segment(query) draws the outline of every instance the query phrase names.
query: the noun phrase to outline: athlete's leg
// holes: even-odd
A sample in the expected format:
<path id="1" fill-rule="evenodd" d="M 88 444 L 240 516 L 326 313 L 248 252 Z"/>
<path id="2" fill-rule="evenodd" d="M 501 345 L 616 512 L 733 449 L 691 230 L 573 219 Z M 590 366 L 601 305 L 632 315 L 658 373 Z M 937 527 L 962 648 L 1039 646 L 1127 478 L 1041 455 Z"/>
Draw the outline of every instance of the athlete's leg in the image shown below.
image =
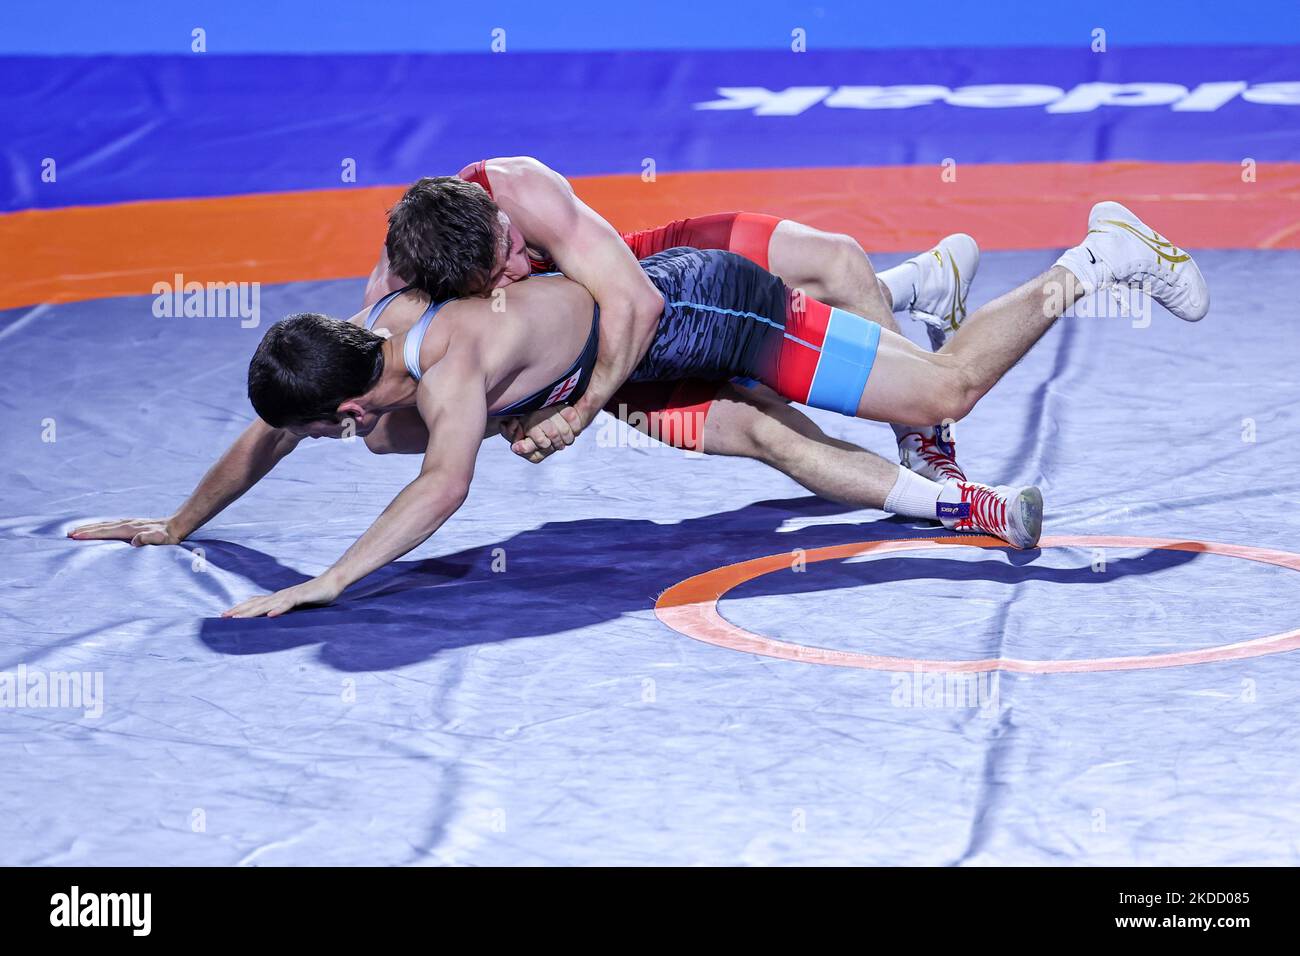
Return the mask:
<path id="1" fill-rule="evenodd" d="M 1085 291 L 1072 272 L 1060 265 L 983 307 L 939 353 L 931 353 L 863 317 L 798 294 L 743 259 L 696 252 L 704 276 L 724 275 L 715 295 L 725 308 L 783 313 L 784 323 L 769 322 L 763 347 L 747 361 L 743 369 L 790 400 L 857 417 L 921 426 L 938 421 L 958 421 Z"/>
<path id="2" fill-rule="evenodd" d="M 606 410 L 636 429 L 668 445 L 713 455 L 751 458 L 774 467 L 819 496 L 859 508 L 876 508 L 912 517 L 936 520 L 940 495 L 957 496 L 959 490 L 920 476 L 854 445 L 825 435 L 804 413 L 789 405 L 788 400 L 764 386 L 690 380 L 677 383 L 641 383 L 623 387 Z"/>
<path id="3" fill-rule="evenodd" d="M 633 386 L 626 397 L 633 401 L 658 403 L 654 410 L 629 417 L 634 426 L 663 441 L 714 455 L 745 457 L 770 465 L 819 496 L 858 508 L 874 508 L 909 517 L 937 520 L 953 530 L 994 534 L 1020 548 L 1035 545 L 1041 528 L 1042 500 L 1037 489 L 993 488 L 958 479 L 936 482 L 850 443 L 827 436 L 811 419 L 765 386 L 685 382 L 668 394 L 650 387 Z M 696 420 L 691 428 L 680 428 L 682 411 Z M 663 428 L 664 422 L 675 422 L 675 427 Z"/>
<path id="4" fill-rule="evenodd" d="M 762 377 L 784 394 L 820 407 L 869 418 L 911 423 L 962 418 L 1076 300 L 1106 286 L 1135 287 L 1180 318 L 1196 322 L 1208 312 L 1210 292 L 1192 256 L 1150 228 L 1121 204 L 1103 201 L 1092 209 L 1084 242 L 1067 250 L 1050 270 L 979 309 L 936 354 L 927 353 L 865 319 L 812 301 L 797 309 L 794 298 L 788 299 L 783 341 L 766 355 Z"/>
<path id="5" fill-rule="evenodd" d="M 734 212 L 678 220 L 655 228 L 624 234 L 625 241 L 640 259 L 672 247 L 725 250 L 744 257 L 815 300 L 873 319 L 886 330 L 899 331 L 892 310 L 910 310 L 930 327 L 932 346 L 937 348 L 965 316 L 965 298 L 978 267 L 979 249 L 972 239 L 960 234 L 943 239 L 936 247 L 877 276 L 865 252 L 851 236 L 830 233 L 770 215 Z M 941 480 L 964 476 L 956 460 L 952 432 L 942 426 L 892 423 L 901 461 L 924 477 Z"/>
<path id="6" fill-rule="evenodd" d="M 793 287 L 830 306 L 860 315 L 878 323 L 885 331 L 900 332 L 894 311 L 908 311 L 926 324 L 933 349 L 937 350 L 965 318 L 965 300 L 979 263 L 978 245 L 962 233 L 944 238 L 937 246 L 878 276 L 860 245 L 850 236 L 825 232 L 785 219 L 772 232 L 768 254 L 769 270 Z M 940 480 L 965 477 L 956 460 L 956 447 L 951 428 L 944 424 L 916 425 L 904 422 L 891 422 L 901 462 L 925 477 Z"/>
<path id="7" fill-rule="evenodd" d="M 1084 292 L 1081 286 L 1067 269 L 1058 266 L 978 309 L 939 353 L 928 353 L 902 337 L 882 331 L 875 360 L 858 405 L 858 417 L 922 424 L 942 420 L 960 420 Z"/>
<path id="8" fill-rule="evenodd" d="M 824 302 L 868 317 L 897 332 L 889 289 L 878 281 L 867 255 L 853 237 L 821 231 L 794 221 L 763 214 L 732 212 L 681 219 L 656 228 L 625 234 L 624 239 L 639 259 L 675 246 L 726 250 L 742 256 L 783 279 L 786 284 Z"/>
<path id="9" fill-rule="evenodd" d="M 772 466 L 820 497 L 857 507 L 882 509 L 899 476 L 900 466 L 855 445 L 828 436 L 809 418 L 766 387 L 749 388 L 728 384 L 720 387 L 704 422 L 700 450 L 707 454 L 750 458 Z M 927 517 L 933 517 L 933 501 Z"/>
<path id="10" fill-rule="evenodd" d="M 781 220 L 772 233 L 768 251 L 768 269 L 788 285 L 832 306 L 867 317 L 888 330 L 900 332 L 892 311 L 893 303 L 888 288 L 879 282 L 868 256 L 856 240 L 847 235 L 824 232 L 791 220 Z"/>

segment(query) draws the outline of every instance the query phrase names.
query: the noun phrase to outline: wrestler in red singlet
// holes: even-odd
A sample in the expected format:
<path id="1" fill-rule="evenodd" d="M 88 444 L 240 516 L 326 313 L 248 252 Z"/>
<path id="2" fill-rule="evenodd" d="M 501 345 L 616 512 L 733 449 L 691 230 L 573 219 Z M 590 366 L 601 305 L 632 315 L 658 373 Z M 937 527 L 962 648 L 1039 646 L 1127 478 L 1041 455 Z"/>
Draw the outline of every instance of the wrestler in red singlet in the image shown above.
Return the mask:
<path id="1" fill-rule="evenodd" d="M 705 421 L 711 404 L 724 383 L 694 380 L 679 382 L 655 382 L 627 384 L 618 390 L 606 406 L 606 411 L 616 415 L 629 416 L 638 412 L 645 416 L 651 434 L 666 444 L 689 450 L 699 450 Z M 621 236 L 638 260 L 667 249 L 682 246 L 702 249 L 721 249 L 740 254 L 767 270 L 770 236 L 782 219 L 769 215 L 733 212 L 678 220 L 659 227 L 626 233 Z M 479 185 L 493 196 L 485 160 L 480 160 L 458 174 L 461 178 Z M 548 258 L 535 257 L 530 249 L 529 261 L 534 273 L 555 271 L 555 264 Z"/>

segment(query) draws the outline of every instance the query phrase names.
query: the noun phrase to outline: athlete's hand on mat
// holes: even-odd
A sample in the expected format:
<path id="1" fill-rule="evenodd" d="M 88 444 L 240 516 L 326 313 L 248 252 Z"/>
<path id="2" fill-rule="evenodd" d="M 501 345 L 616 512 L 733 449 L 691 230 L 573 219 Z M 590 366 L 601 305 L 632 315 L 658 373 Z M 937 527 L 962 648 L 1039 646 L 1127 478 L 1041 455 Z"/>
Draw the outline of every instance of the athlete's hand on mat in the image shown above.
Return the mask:
<path id="1" fill-rule="evenodd" d="M 512 443 L 512 452 L 534 463 L 540 462 L 555 452 L 572 445 L 584 427 L 580 414 L 572 407 L 564 406 L 557 409 L 551 408 L 540 410 L 521 420 L 519 427 L 525 434 Z"/>
<path id="2" fill-rule="evenodd" d="M 183 539 L 172 530 L 169 519 L 121 519 L 123 520 L 97 522 L 79 526 L 68 533 L 67 537 L 78 540 L 120 540 L 129 542 L 133 547 L 149 545 L 176 545 Z"/>
<path id="3" fill-rule="evenodd" d="M 297 607 L 315 606 L 331 604 L 343 590 L 322 578 L 313 578 L 300 584 L 271 594 L 251 598 L 222 613 L 223 618 L 246 618 L 262 616 L 277 617 Z"/>

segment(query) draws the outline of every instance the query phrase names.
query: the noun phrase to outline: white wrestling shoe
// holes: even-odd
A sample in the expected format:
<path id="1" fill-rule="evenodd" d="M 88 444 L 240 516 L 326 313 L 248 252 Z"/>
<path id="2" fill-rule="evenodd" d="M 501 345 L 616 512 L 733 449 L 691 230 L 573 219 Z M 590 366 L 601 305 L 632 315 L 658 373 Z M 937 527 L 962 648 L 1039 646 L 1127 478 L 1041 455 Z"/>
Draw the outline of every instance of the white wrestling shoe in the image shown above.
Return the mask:
<path id="1" fill-rule="evenodd" d="M 940 483 L 967 480 L 964 472 L 955 460 L 955 442 L 944 440 L 942 426 L 913 429 L 897 436 L 900 463 L 906 468 L 926 478 Z"/>
<path id="2" fill-rule="evenodd" d="M 938 521 L 951 530 L 988 534 L 999 538 L 1019 549 L 1036 547 L 1041 534 L 1043 511 L 1043 496 L 1037 487 L 989 486 L 967 481 L 953 481 L 945 484 L 936 507 Z"/>
<path id="3" fill-rule="evenodd" d="M 1111 286 L 1125 286 L 1139 289 L 1180 319 L 1197 322 L 1207 314 L 1210 302 L 1208 287 L 1200 270 L 1190 254 L 1154 231 L 1123 205 L 1109 201 L 1096 204 L 1090 213 L 1088 233 L 1082 243 L 1063 254 L 1057 262 L 1077 276 L 1087 293 Z"/>
<path id="4" fill-rule="evenodd" d="M 932 350 L 938 351 L 958 329 L 967 316 L 966 298 L 978 270 L 980 254 L 977 242 L 968 235 L 960 233 L 945 237 L 933 249 L 907 260 L 918 268 L 919 278 L 913 283 L 913 298 L 906 308 L 911 317 L 925 323 Z"/>

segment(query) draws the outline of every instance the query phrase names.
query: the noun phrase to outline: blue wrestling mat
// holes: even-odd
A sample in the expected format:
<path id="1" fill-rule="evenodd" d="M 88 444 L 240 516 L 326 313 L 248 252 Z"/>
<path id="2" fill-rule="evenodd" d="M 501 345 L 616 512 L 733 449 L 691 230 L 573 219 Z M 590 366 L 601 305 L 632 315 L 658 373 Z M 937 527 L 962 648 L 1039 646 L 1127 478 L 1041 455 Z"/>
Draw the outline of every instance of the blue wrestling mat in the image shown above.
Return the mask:
<path id="1" fill-rule="evenodd" d="M 222 28 L 249 5 L 211 5 L 206 59 L 195 72 L 183 63 L 201 15 L 147 17 L 150 27 L 118 36 L 90 18 L 59 36 L 15 10 L 14 31 L 0 43 L 0 106 L 15 126 L 0 152 L 0 242 L 11 296 L 0 313 L 0 739 L 21 771 L 0 776 L 0 864 L 1294 864 L 1300 862 L 1300 217 L 1249 232 L 1257 206 L 1193 249 L 1214 295 L 1208 317 L 1191 326 L 1156 308 L 1142 316 L 1066 316 L 977 406 L 957 430 L 964 466 L 998 483 L 1036 483 L 1044 489 L 1046 547 L 1031 552 L 949 545 L 895 550 L 878 544 L 935 537 L 936 526 L 815 499 L 774 470 L 749 461 L 684 454 L 632 434 L 611 420 L 541 466 L 524 464 L 499 440 L 488 441 L 467 504 L 425 546 L 353 586 L 336 605 L 274 619 L 221 619 L 241 599 L 296 583 L 327 568 L 419 470 L 417 456 L 372 456 L 362 442 L 307 442 L 255 489 L 179 548 L 69 541 L 75 524 L 171 512 L 253 416 L 244 391 L 249 357 L 268 324 L 291 312 L 358 309 L 370 260 L 286 277 L 272 262 L 257 316 L 164 316 L 147 290 L 181 266 L 169 260 L 82 266 L 75 237 L 99 229 L 85 263 L 135 246 L 165 249 L 185 232 L 187 211 L 258 195 L 338 191 L 340 161 L 357 158 L 360 187 L 394 187 L 486 156 L 532 153 L 570 174 L 599 178 L 636 170 L 644 155 L 686 173 L 937 165 L 947 155 L 976 166 L 1061 164 L 1086 177 L 1094 164 L 1227 171 L 1258 161 L 1260 187 L 1292 193 L 1300 161 L 1300 35 L 1293 15 L 1231 18 L 1193 4 L 1173 28 L 1156 14 L 1132 24 L 1116 3 L 1077 22 L 1042 11 L 1006 32 L 900 21 L 874 26 L 846 8 L 807 24 L 812 53 L 788 63 L 792 25 L 777 3 L 715 23 L 710 14 L 688 41 L 655 26 L 635 45 L 632 14 L 606 12 L 586 33 L 549 32 L 523 12 L 464 15 L 438 34 L 312 17 L 301 32 Z M 1173 83 L 1149 105 L 1053 112 L 937 105 L 934 112 L 827 108 L 823 103 L 764 127 L 752 112 L 694 109 L 720 87 Z M 677 584 L 741 561 L 800 553 L 809 559 L 726 591 L 715 605 L 726 624 L 759 639 L 751 646 L 670 621 L 661 597 Z M 1014 236 L 990 244 L 970 304 L 984 303 L 1050 266 L 1060 250 Z M 412 85 L 402 98 L 372 94 L 384 69 L 426 78 L 453 67 L 454 106 Z M 812 412 L 828 433 L 894 457 L 887 426 Z M 1132 202 L 1152 222 L 1219 193 L 1141 192 Z M 289 97 L 246 111 L 251 91 L 282 74 L 287 88 L 315 88 L 309 108 Z M 1217 109 L 1173 108 L 1202 83 L 1241 83 Z M 874 196 L 816 192 L 817 210 L 855 210 L 868 230 Z M 1094 25 L 1121 49 L 1101 66 L 1085 51 Z M 605 129 L 586 150 L 564 134 L 565 117 Z M 509 29 L 519 61 L 489 51 L 490 30 Z M 42 160 L 55 160 L 58 182 L 42 181 Z"/>

